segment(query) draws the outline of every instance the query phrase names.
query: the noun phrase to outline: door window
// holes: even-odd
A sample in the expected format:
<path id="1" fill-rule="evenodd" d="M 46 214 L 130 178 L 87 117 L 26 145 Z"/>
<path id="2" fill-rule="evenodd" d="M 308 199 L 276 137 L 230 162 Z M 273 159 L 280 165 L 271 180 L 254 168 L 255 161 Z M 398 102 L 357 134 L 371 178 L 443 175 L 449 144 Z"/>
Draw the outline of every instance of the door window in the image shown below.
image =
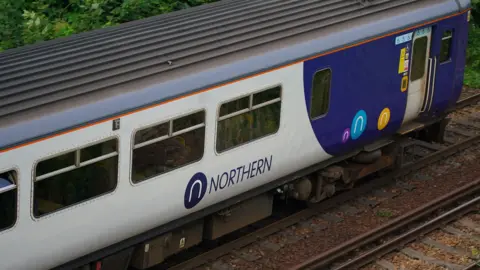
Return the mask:
<path id="1" fill-rule="evenodd" d="M 452 38 L 453 34 L 451 30 L 448 30 L 443 33 L 440 54 L 439 58 L 441 64 L 442 63 L 449 61 L 451 56 L 451 46 Z"/>
<path id="2" fill-rule="evenodd" d="M 415 40 L 413 46 L 412 66 L 411 71 L 411 81 L 414 81 L 420 79 L 424 76 L 425 70 L 425 65 L 427 54 L 428 37 L 426 35 Z"/>
<path id="3" fill-rule="evenodd" d="M 331 75 L 332 73 L 330 69 L 325 69 L 315 73 L 313 81 L 311 98 L 310 107 L 310 115 L 311 119 L 317 118 L 327 113 L 329 106 L 329 101 L 331 81 Z"/>

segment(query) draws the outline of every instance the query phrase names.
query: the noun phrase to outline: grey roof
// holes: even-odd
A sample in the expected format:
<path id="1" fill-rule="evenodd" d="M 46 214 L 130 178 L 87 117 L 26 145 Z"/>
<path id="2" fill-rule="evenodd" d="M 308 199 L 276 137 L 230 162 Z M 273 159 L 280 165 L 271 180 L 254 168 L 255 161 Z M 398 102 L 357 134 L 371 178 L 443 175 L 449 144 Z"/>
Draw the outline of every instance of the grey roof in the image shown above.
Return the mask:
<path id="1" fill-rule="evenodd" d="M 455 0 L 296 0 L 253 0 L 235 1 L 231 0 L 219 2 L 130 23 L 0 53 L 0 120 L 5 119 L 1 132 L 0 147 L 6 146 L 130 110 L 158 102 L 209 86 L 268 69 L 350 43 L 454 12 L 460 8 Z M 462 5 L 467 5 L 469 0 L 461 0 Z M 50 116 L 40 116 L 48 112 Z"/>

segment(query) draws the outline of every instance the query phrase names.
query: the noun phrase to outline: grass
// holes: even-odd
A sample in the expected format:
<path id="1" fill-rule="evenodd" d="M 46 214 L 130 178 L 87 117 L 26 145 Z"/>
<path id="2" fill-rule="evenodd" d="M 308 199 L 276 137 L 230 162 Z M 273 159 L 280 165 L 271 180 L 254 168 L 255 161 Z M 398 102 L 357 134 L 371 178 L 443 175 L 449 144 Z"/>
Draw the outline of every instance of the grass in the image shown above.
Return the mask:
<path id="1" fill-rule="evenodd" d="M 384 217 L 388 218 L 393 216 L 393 213 L 391 211 L 385 210 L 381 210 L 377 211 L 376 215 L 380 217 Z"/>

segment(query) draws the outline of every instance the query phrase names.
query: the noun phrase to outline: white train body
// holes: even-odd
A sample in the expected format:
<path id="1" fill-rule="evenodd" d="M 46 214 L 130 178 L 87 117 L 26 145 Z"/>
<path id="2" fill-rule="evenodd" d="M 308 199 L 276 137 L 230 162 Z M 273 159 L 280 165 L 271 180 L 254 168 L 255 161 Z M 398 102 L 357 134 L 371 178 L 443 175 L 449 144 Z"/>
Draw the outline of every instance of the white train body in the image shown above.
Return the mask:
<path id="1" fill-rule="evenodd" d="M 11 150 L 6 154 L 0 155 L 1 172 L 15 168 L 18 172 L 18 185 L 19 199 L 17 223 L 10 229 L 0 232 L 2 258 L 9 258 L 0 260 L 0 269 L 47 269 L 142 232 L 252 189 L 305 167 L 329 158 L 318 143 L 312 131 L 308 118 L 304 117 L 305 105 L 303 93 L 302 64 L 296 64 L 291 66 L 195 95 L 121 117 L 121 129 L 112 132 L 112 125 L 110 121 L 98 124 L 26 146 Z M 130 177 L 132 157 L 132 136 L 137 129 L 187 114 L 194 111 L 204 109 L 206 113 L 206 134 L 216 134 L 216 123 L 219 104 L 242 95 L 251 93 L 253 88 L 260 90 L 279 84 L 283 85 L 281 120 L 279 132 L 220 154 L 205 150 L 202 160 L 139 183 L 133 189 Z M 119 164 L 117 188 L 112 192 L 92 200 L 72 206 L 40 218 L 35 218 L 31 213 L 33 191 L 31 187 L 31 177 L 34 173 L 35 164 L 40 160 L 69 150 L 113 137 L 119 138 Z M 216 192 L 209 194 L 193 209 L 185 209 L 183 200 L 186 186 L 193 174 L 203 172 L 210 177 L 215 177 L 223 172 L 263 158 L 272 158 L 271 169 L 250 179 L 245 179 Z M 215 149 L 214 136 L 205 138 L 205 149 Z M 294 158 L 298 153 L 302 153 L 299 159 Z M 22 256 L 18 256 L 18 250 L 22 250 Z"/>
<path id="2" fill-rule="evenodd" d="M 374 1 L 365 7 L 363 1 L 330 0 L 326 1 L 249 1 L 223 1 L 212 5 L 212 11 L 201 8 L 186 13 L 194 22 L 186 23 L 174 15 L 158 22 L 159 33 L 145 22 L 74 38 L 0 55 L 0 196 L 12 188 L 16 189 L 16 216 L 12 218 L 12 226 L 0 227 L 0 270 L 47 269 L 67 265 L 78 258 L 85 257 L 77 266 L 97 261 L 127 247 L 135 246 L 192 222 L 212 215 L 220 210 L 285 185 L 275 182 L 288 176 L 295 180 L 295 173 L 324 161 L 353 152 L 381 139 L 391 136 L 420 116 L 433 120 L 454 103 L 460 94 L 465 54 L 469 0 Z M 202 157 L 169 171 L 155 175 L 143 181 L 132 181 L 134 149 L 140 149 L 143 142 L 136 142 L 136 134 L 148 127 L 168 122 L 168 136 L 174 136 L 173 120 L 203 110 L 205 122 L 188 128 L 204 128 L 203 144 L 193 145 L 202 149 Z M 275 131 L 222 152 L 216 151 L 221 104 L 277 87 L 281 89 L 279 97 L 260 104 L 250 99 L 247 110 L 280 101 L 280 123 Z M 115 170 L 106 170 L 114 181 L 107 183 L 109 191 L 78 202 L 51 206 L 56 210 L 38 211 L 36 192 L 44 199 L 56 195 L 55 191 L 36 190 L 36 186 L 57 174 L 80 168 L 106 158 L 118 161 Z M 422 73 L 415 84 L 409 83 L 409 64 L 421 61 L 408 53 L 415 41 L 421 39 L 433 46 L 431 51 L 425 44 L 419 71 L 428 71 L 428 63 L 435 63 L 445 42 L 452 40 L 449 60 L 430 69 L 440 74 Z M 312 117 L 313 89 L 317 74 L 329 79 L 328 89 L 321 93 L 327 93 L 327 106 L 317 105 L 323 111 Z M 225 29 L 219 26 L 199 34 L 197 39 L 174 46 L 167 42 L 177 41 L 176 34 L 189 36 L 191 28 L 211 27 L 216 16 L 224 16 Z M 82 155 L 84 148 L 110 139 L 117 140 L 116 150 L 85 160 Z M 65 153 L 71 154 L 75 163 L 39 174 L 39 164 Z M 256 12 L 268 12 L 283 30 L 274 33 L 268 14 L 256 23 L 257 30 L 243 27 Z M 148 45 L 152 57 L 135 55 Z M 454 36 L 443 38 L 444 29 L 454 29 Z M 152 40 L 164 37 L 161 31 L 168 31 L 164 41 L 154 44 Z M 58 192 L 64 201 L 73 200 L 63 193 L 68 187 Z M 5 172 L 14 172 L 14 179 L 6 180 Z M 244 21 L 230 23 L 244 12 Z M 117 45 L 115 41 L 123 38 L 131 43 Z M 225 44 L 215 38 L 227 33 Z M 98 48 L 98 59 L 87 53 Z M 100 180 L 87 185 L 106 185 Z M 139 48 L 128 48 L 138 40 Z M 429 104 L 429 108 L 422 111 L 422 103 Z M 172 51 L 158 56 L 163 49 Z M 427 86 L 426 80 L 437 80 Z M 240 28 L 230 30 L 238 23 Z M 251 36 L 242 36 L 248 30 Z"/>

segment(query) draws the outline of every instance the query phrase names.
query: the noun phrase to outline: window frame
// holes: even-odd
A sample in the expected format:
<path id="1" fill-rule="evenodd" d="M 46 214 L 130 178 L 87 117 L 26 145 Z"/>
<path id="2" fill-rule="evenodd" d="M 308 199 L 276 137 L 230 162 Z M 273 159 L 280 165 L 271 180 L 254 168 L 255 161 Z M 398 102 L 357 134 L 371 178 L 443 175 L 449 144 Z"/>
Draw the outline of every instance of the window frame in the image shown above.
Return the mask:
<path id="1" fill-rule="evenodd" d="M 332 87 L 333 72 L 332 68 L 329 66 L 328 67 L 320 69 L 316 71 L 315 72 L 312 77 L 312 82 L 310 90 L 310 95 L 309 102 L 310 107 L 308 111 L 308 114 L 311 121 L 313 121 L 326 117 L 329 112 L 331 103 L 331 93 Z M 313 99 L 313 91 L 315 79 L 315 75 L 318 73 L 325 71 L 325 70 L 329 70 L 330 71 L 330 75 L 329 90 L 328 88 L 329 93 L 328 100 L 328 106 L 326 112 L 318 116 L 314 117 L 312 117 L 312 113 L 311 113 L 313 106 L 312 107 Z"/>
<path id="2" fill-rule="evenodd" d="M 80 147 L 75 147 L 75 148 L 60 152 L 42 159 L 38 160 L 34 163 L 34 171 L 33 182 L 41 181 L 50 177 L 56 176 L 60 174 L 72 171 L 79 168 L 84 167 L 103 160 L 116 156 L 120 156 L 120 140 L 117 136 L 113 136 L 89 143 Z M 44 161 L 67 154 L 73 152 L 74 152 L 75 159 L 74 164 L 64 168 L 56 170 L 52 172 L 38 176 L 36 174 L 38 164 Z M 112 139 L 116 139 L 117 145 L 117 151 L 101 156 L 82 162 L 81 161 L 81 150 L 88 148 L 88 147 L 112 140 Z"/>
<path id="3" fill-rule="evenodd" d="M 214 144 L 213 148 L 216 155 L 220 155 L 232 150 L 239 148 L 268 137 L 277 135 L 281 127 L 282 120 L 283 94 L 283 90 L 284 88 L 282 83 L 278 83 L 273 85 L 264 87 L 258 90 L 241 95 L 222 101 L 217 105 L 217 109 L 215 117 L 215 137 Z M 270 105 L 275 103 L 280 101 L 280 114 L 279 125 L 276 131 L 274 132 L 257 138 L 220 151 L 217 150 L 218 130 L 219 122 L 251 111 Z M 222 105 L 229 103 L 233 101 L 239 100 L 246 97 L 249 97 L 249 107 L 226 115 L 220 116 L 220 113 Z M 278 86 L 280 89 L 280 95 L 278 98 L 253 106 L 253 96 L 256 94 L 277 88 Z"/>
<path id="4" fill-rule="evenodd" d="M 114 135 L 95 140 L 83 145 L 78 145 L 75 147 L 48 155 L 43 158 L 36 160 L 33 165 L 31 187 L 31 198 L 30 207 L 31 215 L 34 220 L 38 220 L 49 217 L 54 214 L 70 210 L 74 207 L 77 207 L 84 204 L 90 203 L 97 199 L 113 193 L 117 190 L 120 174 L 120 150 L 121 140 L 118 135 Z M 117 174 L 114 187 L 110 190 L 101 194 L 82 201 L 77 202 L 42 215 L 36 216 L 34 211 L 35 195 L 35 183 L 42 181 L 50 177 L 53 177 L 65 173 L 111 158 L 117 156 Z M 37 167 L 38 163 L 73 152 L 74 152 L 75 158 L 74 165 L 69 166 L 46 174 L 40 175 L 41 179 L 37 181 Z M 117 151 L 101 156 L 82 162 L 81 161 L 81 150 L 88 148 L 92 146 L 106 142 L 111 140 L 115 140 L 117 144 Z"/>
<path id="5" fill-rule="evenodd" d="M 15 227 L 18 221 L 19 215 L 18 216 L 19 210 L 19 177 L 18 168 L 12 168 L 8 169 L 4 169 L 0 170 L 0 174 L 11 172 L 15 173 L 14 174 L 14 177 L 12 185 L 0 189 L 0 194 L 2 194 L 10 191 L 15 190 L 15 217 L 14 221 L 10 226 L 2 228 L 0 228 L 0 235 L 10 230 Z"/>
<path id="6" fill-rule="evenodd" d="M 202 161 L 205 155 L 206 144 L 207 130 L 207 110 L 204 108 L 201 109 L 193 110 L 187 113 L 183 113 L 174 117 L 164 120 L 151 123 L 147 125 L 138 127 L 132 131 L 130 147 L 130 156 L 129 179 L 131 185 L 134 186 L 140 185 L 144 183 L 152 181 L 156 178 L 164 176 L 177 171 L 177 169 L 184 168 L 191 165 L 196 163 Z M 175 168 L 164 173 L 149 177 L 143 180 L 138 182 L 134 182 L 132 177 L 133 169 L 133 151 L 136 149 L 156 143 L 176 136 L 181 135 L 200 128 L 204 128 L 203 150 L 201 157 L 197 160 L 190 162 L 186 163 L 183 165 Z M 135 144 L 135 137 L 137 132 L 145 130 L 165 123 L 169 123 L 168 125 L 169 127 L 168 134 L 160 137 L 156 138 L 137 144 Z M 174 132 L 173 131 L 173 122 L 184 117 L 198 113 L 199 112 L 204 112 L 204 119 L 203 123 L 193 126 Z"/>
<path id="7" fill-rule="evenodd" d="M 442 31 L 439 54 L 439 63 L 440 65 L 444 64 L 449 63 L 452 61 L 452 51 L 454 43 L 453 44 L 454 34 L 454 28 L 450 28 Z M 442 62 L 440 59 L 442 54 L 442 46 L 445 39 L 449 39 L 448 56 L 449 56 L 448 59 Z M 448 31 L 452 32 L 450 33 L 452 34 L 448 37 L 444 37 L 444 34 Z"/>
<path id="8" fill-rule="evenodd" d="M 412 42 L 412 44 L 411 59 L 409 63 L 410 67 L 408 68 L 410 69 L 409 76 L 409 85 L 414 82 L 420 80 L 426 76 L 428 80 L 428 63 L 429 55 L 426 51 L 428 48 L 431 52 L 431 43 L 429 49 L 429 41 L 432 42 L 432 36 L 428 37 L 429 36 L 421 36 L 417 38 L 415 38 Z M 416 46 L 415 47 L 415 42 L 419 40 L 422 39 L 426 39 L 426 41 L 425 50 L 421 52 L 425 52 L 425 60 L 422 65 L 423 69 L 422 70 L 422 74 L 419 78 L 412 79 L 415 71 L 414 68 L 414 64 L 419 61 L 414 61 L 414 54 Z"/>

